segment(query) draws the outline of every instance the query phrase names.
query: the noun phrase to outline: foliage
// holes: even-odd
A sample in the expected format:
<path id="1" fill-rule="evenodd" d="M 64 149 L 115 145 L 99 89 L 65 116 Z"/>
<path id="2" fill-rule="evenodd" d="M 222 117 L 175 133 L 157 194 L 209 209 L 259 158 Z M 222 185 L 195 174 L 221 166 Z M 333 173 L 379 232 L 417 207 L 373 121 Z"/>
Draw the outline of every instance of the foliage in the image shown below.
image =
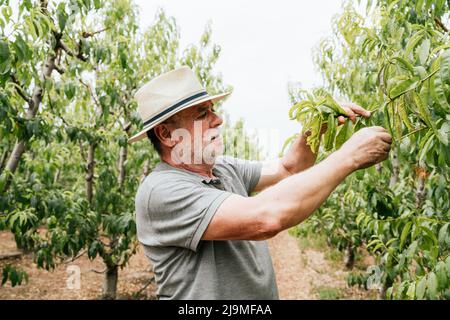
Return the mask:
<path id="1" fill-rule="evenodd" d="M 33 253 L 38 267 L 50 270 L 63 261 L 75 259 L 85 253 L 91 260 L 99 256 L 106 266 L 106 278 L 117 278 L 117 270 L 124 267 L 137 249 L 136 230 L 134 215 L 134 195 L 141 181 L 160 159 L 147 140 L 128 146 L 127 139 L 143 127 L 137 112 L 133 94 L 140 85 L 158 75 L 186 63 L 195 70 L 209 91 L 213 93 L 229 89 L 223 85 L 221 75 L 215 75 L 213 70 L 221 49 L 211 41 L 211 28 L 208 24 L 198 45 L 192 45 L 183 50 L 179 46 L 179 30 L 174 18 L 167 16 L 162 9 L 157 12 L 153 23 L 145 32 L 139 28 L 137 7 L 129 0 L 99 0 L 35 1 L 27 0 L 16 4 L 0 0 L 0 104 L 0 229 L 13 231 L 18 246 Z M 9 279 L 13 285 L 20 284 L 21 272 L 10 267 L 3 270 L 3 284 Z M 104 297 L 114 298 L 116 292 L 115 287 L 104 290 Z M 243 133 L 242 124 L 238 124 L 238 130 Z"/>
<path id="2" fill-rule="evenodd" d="M 450 245 L 449 169 L 450 159 L 449 137 L 450 119 L 450 38 L 444 19 L 448 19 L 449 3 L 445 1 L 405 1 L 380 0 L 368 1 L 366 16 L 359 14 L 352 2 L 347 2 L 342 13 L 333 20 L 334 34 L 320 43 L 315 54 L 315 62 L 326 83 L 326 88 L 307 92 L 295 87 L 290 90 L 291 99 L 297 102 L 289 112 L 290 118 L 301 122 L 303 131 L 312 130 L 308 142 L 314 152 L 321 152 L 320 158 L 339 148 L 355 131 L 364 126 L 379 125 L 386 127 L 394 139 L 390 160 L 381 165 L 357 172 L 346 179 L 307 223 L 299 227 L 305 232 L 320 232 L 327 235 L 328 242 L 342 250 L 353 250 L 363 245 L 376 257 L 377 265 L 372 268 L 373 275 L 348 280 L 354 284 L 380 283 L 381 297 L 396 299 L 448 299 L 450 295 Z M 348 99 L 372 111 L 370 119 L 358 119 L 354 125 L 348 121 L 342 126 L 337 126 L 337 117 L 342 113 L 332 95 Z M 328 130 L 322 136 L 319 129 L 324 122 Z"/>

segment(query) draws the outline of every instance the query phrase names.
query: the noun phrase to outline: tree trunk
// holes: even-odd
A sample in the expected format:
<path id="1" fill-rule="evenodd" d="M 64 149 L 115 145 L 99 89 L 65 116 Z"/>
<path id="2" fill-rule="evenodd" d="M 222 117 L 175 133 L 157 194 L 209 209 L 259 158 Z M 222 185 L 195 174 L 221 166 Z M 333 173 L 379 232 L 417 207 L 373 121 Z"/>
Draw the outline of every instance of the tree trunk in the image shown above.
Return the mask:
<path id="1" fill-rule="evenodd" d="M 122 146 L 120 147 L 119 158 L 119 178 L 118 176 L 119 188 L 121 190 L 123 190 L 123 187 L 125 179 L 125 173 L 126 175 L 125 168 L 125 162 L 127 158 L 127 146 Z"/>
<path id="2" fill-rule="evenodd" d="M 59 169 L 57 169 L 55 173 L 54 178 L 53 184 L 57 184 L 59 180 L 61 170 Z"/>
<path id="3" fill-rule="evenodd" d="M 347 270 L 352 270 L 354 265 L 355 259 L 355 249 L 352 243 L 350 242 L 347 247 L 345 255 L 345 266 Z"/>
<path id="4" fill-rule="evenodd" d="M 416 192 L 416 207 L 420 209 L 422 206 L 426 196 L 425 191 L 425 181 L 426 177 L 424 175 L 420 174 L 418 178 L 418 180 Z"/>
<path id="5" fill-rule="evenodd" d="M 378 295 L 378 299 L 380 300 L 384 300 L 386 299 L 386 295 L 388 288 L 392 286 L 392 281 L 391 281 L 387 279 L 382 285 L 380 289 L 379 290 Z"/>
<path id="6" fill-rule="evenodd" d="M 35 86 L 31 100 L 28 104 L 29 106 L 26 115 L 27 120 L 33 119 L 36 115 L 39 109 L 40 104 L 42 100 L 44 89 L 43 87 L 46 79 L 50 76 L 55 67 L 55 61 L 56 57 L 53 53 L 45 60 L 44 65 L 42 69 L 42 73 L 39 80 L 39 84 Z M 25 150 L 25 140 L 18 140 L 15 145 L 11 154 L 8 160 L 5 170 L 14 175 L 17 168 L 22 155 Z M 10 186 L 11 180 L 11 175 L 6 176 L 6 182 L 3 188 L 0 192 L 6 192 Z"/>
<path id="7" fill-rule="evenodd" d="M 392 163 L 392 174 L 390 178 L 389 187 L 392 188 L 394 187 L 398 180 L 399 174 L 399 163 L 397 150 L 394 150 L 391 165 Z"/>
<path id="8" fill-rule="evenodd" d="M 0 173 L 2 172 L 6 162 L 8 156 L 8 152 L 7 147 L 5 151 L 4 151 L 0 160 Z"/>
<path id="9" fill-rule="evenodd" d="M 25 149 L 25 142 L 24 140 L 20 140 L 15 144 L 12 153 L 11 153 L 7 163 L 4 171 L 11 172 L 13 175 L 17 168 L 20 159 Z M 7 178 L 7 183 L 4 188 L 5 192 L 9 187 L 11 180 Z"/>
<path id="10" fill-rule="evenodd" d="M 116 299 L 117 288 L 118 274 L 118 267 L 119 266 L 116 265 L 112 266 L 107 266 L 107 272 L 106 270 L 103 286 L 103 294 L 102 298 L 108 300 L 112 300 Z"/>
<path id="11" fill-rule="evenodd" d="M 96 147 L 94 143 L 90 143 L 88 152 L 87 161 L 86 178 L 85 176 L 86 184 L 86 193 L 87 199 L 90 204 L 92 203 L 93 191 L 93 185 L 94 169 L 95 163 L 94 159 L 95 147 Z"/>

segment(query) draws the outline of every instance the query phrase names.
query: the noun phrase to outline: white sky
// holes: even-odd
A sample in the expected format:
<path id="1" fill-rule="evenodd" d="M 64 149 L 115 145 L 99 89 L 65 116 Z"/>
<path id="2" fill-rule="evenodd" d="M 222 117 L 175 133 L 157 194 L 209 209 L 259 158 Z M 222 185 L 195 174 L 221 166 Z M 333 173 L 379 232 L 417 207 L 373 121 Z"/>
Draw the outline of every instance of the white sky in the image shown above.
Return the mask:
<path id="1" fill-rule="evenodd" d="M 288 119 L 287 113 L 290 107 L 287 91 L 287 81 L 298 81 L 306 88 L 322 84 L 321 76 L 314 70 L 311 51 L 321 38 L 331 34 L 331 17 L 341 11 L 341 0 L 331 0 L 296 1 L 292 0 L 273 1 L 203 0 L 158 0 L 154 1 L 142 0 L 135 0 L 140 8 L 141 27 L 146 27 L 153 22 L 155 13 L 158 7 L 163 7 L 168 15 L 175 17 L 181 33 L 181 49 L 191 43 L 197 43 L 208 20 L 212 20 L 212 40 L 221 46 L 222 50 L 214 71 L 222 73 L 224 82 L 234 87 L 233 93 L 223 105 L 229 114 L 232 121 L 243 118 L 247 130 L 270 132 L 271 140 L 263 146 L 271 158 L 279 152 L 284 140 L 299 131 L 299 125 Z"/>

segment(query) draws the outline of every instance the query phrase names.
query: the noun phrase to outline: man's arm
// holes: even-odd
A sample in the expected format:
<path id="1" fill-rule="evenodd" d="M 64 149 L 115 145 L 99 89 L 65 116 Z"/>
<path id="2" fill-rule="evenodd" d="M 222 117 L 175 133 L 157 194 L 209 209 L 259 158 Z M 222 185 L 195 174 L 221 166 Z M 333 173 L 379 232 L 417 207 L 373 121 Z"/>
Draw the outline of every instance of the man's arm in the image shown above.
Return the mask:
<path id="1" fill-rule="evenodd" d="M 293 175 L 252 197 L 248 198 L 237 195 L 230 196 L 220 205 L 202 237 L 203 240 L 226 240 L 230 239 L 253 240 L 260 240 L 269 238 L 281 231 L 296 225 L 304 220 L 322 204 L 329 195 L 349 174 L 358 169 L 365 168 L 386 159 L 390 150 L 391 137 L 383 127 L 372 127 L 363 129 L 354 134 L 340 149 L 318 164 L 302 172 Z"/>
<path id="2" fill-rule="evenodd" d="M 308 145 L 306 140 L 309 133 L 305 133 L 305 135 L 300 135 L 292 144 L 288 152 L 281 158 L 263 162 L 260 179 L 253 191 L 260 191 L 265 189 L 292 175 L 307 169 L 314 165 L 317 155 L 313 153 Z M 353 122 L 355 122 L 358 115 L 368 118 L 370 116 L 370 112 L 355 104 L 351 103 L 342 103 L 341 106 L 346 112 L 349 119 Z M 345 123 L 346 119 L 341 115 L 338 119 L 339 124 Z M 325 126 L 322 130 L 323 131 L 327 130 Z"/>
<path id="3" fill-rule="evenodd" d="M 265 189 L 292 175 L 300 172 L 314 165 L 317 156 L 312 152 L 310 147 L 306 144 L 306 136 L 302 135 L 294 140 L 288 152 L 281 158 L 263 162 L 260 179 L 253 191 L 260 191 Z"/>

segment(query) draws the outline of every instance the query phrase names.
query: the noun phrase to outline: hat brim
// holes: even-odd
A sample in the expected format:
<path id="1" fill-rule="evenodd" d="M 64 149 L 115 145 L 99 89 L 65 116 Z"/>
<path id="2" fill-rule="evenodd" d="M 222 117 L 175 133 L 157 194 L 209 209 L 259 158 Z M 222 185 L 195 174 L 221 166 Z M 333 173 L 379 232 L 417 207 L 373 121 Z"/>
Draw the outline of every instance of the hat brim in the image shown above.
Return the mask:
<path id="1" fill-rule="evenodd" d="M 207 96 L 204 98 L 191 103 L 191 104 L 186 105 L 179 108 L 175 109 L 169 113 L 160 118 L 157 122 L 153 123 L 135 135 L 128 139 L 128 143 L 130 144 L 138 141 L 143 139 L 147 137 L 147 131 L 148 131 L 165 120 L 169 118 L 173 115 L 183 110 L 197 105 L 207 101 L 211 101 L 214 103 L 226 97 L 232 93 L 230 92 L 226 92 L 217 95 L 211 96 Z"/>

